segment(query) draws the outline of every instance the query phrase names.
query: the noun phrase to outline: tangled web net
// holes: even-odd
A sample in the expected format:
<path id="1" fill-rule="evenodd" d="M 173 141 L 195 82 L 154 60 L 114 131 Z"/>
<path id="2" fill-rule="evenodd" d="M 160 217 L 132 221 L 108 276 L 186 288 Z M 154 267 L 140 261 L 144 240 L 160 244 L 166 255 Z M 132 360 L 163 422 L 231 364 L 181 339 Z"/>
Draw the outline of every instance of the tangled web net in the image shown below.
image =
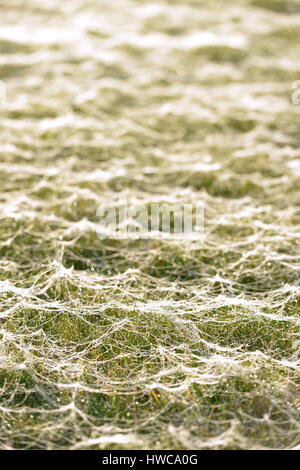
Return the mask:
<path id="1" fill-rule="evenodd" d="M 299 188 L 299 108 L 290 102 L 290 83 L 300 77 L 298 54 L 300 10 L 298 1 L 263 0 L 230 2 L 178 1 L 70 1 L 18 2 L 1 2 L 0 77 L 6 86 L 7 102 L 1 104 L 0 241 L 0 444 L 2 449 L 173 448 L 213 449 L 300 448 L 299 344 Z M 154 200 L 182 203 L 200 201 L 205 204 L 205 240 L 202 248 L 195 250 L 187 243 L 152 240 L 100 240 L 97 236 L 97 206 L 116 197 L 149 204 Z"/>

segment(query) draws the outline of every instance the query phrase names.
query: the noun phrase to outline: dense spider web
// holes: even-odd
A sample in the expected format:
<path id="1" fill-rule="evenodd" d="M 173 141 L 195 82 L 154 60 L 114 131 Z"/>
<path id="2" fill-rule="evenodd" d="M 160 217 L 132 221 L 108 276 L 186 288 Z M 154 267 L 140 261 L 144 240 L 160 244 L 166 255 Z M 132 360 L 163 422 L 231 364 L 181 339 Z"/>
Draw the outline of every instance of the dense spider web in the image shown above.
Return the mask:
<path id="1" fill-rule="evenodd" d="M 72 1 L 12 2 L 1 2 L 0 77 L 6 86 L 7 103 L 1 103 L 0 250 L 0 441 L 2 449 L 172 448 L 214 449 L 295 448 L 300 447 L 299 348 L 300 343 L 299 288 L 299 107 L 290 103 L 291 83 L 300 78 L 298 54 L 300 14 L 299 2 L 274 0 L 228 2 L 176 1 Z M 100 240 L 97 234 L 97 206 L 117 198 L 149 205 L 153 201 L 183 204 L 201 202 L 205 205 L 205 233 L 203 246 L 196 250 L 188 243 L 165 240 Z"/>

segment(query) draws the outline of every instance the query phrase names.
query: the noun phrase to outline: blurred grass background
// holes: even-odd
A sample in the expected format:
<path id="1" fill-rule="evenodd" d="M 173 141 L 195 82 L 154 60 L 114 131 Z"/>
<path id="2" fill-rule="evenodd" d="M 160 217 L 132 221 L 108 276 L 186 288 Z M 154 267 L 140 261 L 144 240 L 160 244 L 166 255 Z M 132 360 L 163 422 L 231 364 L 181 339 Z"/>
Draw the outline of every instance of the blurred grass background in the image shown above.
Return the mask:
<path id="1" fill-rule="evenodd" d="M 94 0 L 0 1 L 0 78 L 6 85 L 6 102 L 1 104 L 0 185 L 0 416 L 0 442 L 3 449 L 111 448 L 206 449 L 300 448 L 299 343 L 299 204 L 300 177 L 299 154 L 299 106 L 291 104 L 292 83 L 300 78 L 299 51 L 300 2 L 295 0 L 182 1 Z M 145 203 L 171 201 L 181 204 L 202 201 L 205 205 L 205 240 L 201 249 L 170 241 L 144 240 L 131 241 L 101 240 L 96 236 L 98 205 L 118 198 Z"/>

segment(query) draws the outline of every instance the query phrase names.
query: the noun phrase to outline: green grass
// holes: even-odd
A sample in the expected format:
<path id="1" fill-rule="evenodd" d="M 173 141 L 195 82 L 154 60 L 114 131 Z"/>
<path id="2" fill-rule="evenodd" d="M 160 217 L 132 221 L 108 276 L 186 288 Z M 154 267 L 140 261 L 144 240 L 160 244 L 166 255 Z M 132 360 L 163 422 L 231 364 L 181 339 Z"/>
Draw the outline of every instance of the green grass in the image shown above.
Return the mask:
<path id="1" fill-rule="evenodd" d="M 0 154 L 0 449 L 266 449 L 300 448 L 299 350 L 300 346 L 299 237 L 299 107 L 291 104 L 292 82 L 299 79 L 299 10 L 297 1 L 249 0 L 212 2 L 161 0 L 159 9 L 149 12 L 146 1 L 127 2 L 121 16 L 119 2 L 71 3 L 65 11 L 59 2 L 37 8 L 25 0 L 17 16 L 13 6 L 2 4 L 0 26 L 25 28 L 22 42 L 3 37 L 0 42 L 0 78 L 7 86 L 7 103 L 0 106 L 3 133 Z M 100 240 L 97 235 L 97 206 L 119 198 L 142 202 L 149 208 L 154 201 L 184 203 L 202 201 L 205 205 L 205 240 L 197 250 L 187 242 L 178 243 L 168 240 Z M 71 35 L 40 44 L 35 41 L 46 24 Z M 71 40 L 75 29 L 79 39 Z"/>

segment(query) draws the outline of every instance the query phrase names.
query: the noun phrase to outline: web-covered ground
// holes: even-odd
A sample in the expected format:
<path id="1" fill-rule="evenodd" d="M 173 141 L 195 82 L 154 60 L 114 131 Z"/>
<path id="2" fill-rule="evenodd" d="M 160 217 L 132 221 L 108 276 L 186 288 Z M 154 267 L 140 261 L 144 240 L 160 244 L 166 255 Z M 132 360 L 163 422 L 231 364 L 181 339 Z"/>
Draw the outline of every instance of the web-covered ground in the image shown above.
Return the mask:
<path id="1" fill-rule="evenodd" d="M 0 0 L 0 78 L 6 87 L 6 103 L 1 103 L 0 181 L 0 441 L 2 449 L 107 448 L 204 449 L 300 448 L 300 354 L 299 280 L 300 106 L 291 103 L 292 83 L 300 78 L 300 2 L 295 0 L 186 1 L 100 0 Z M 98 239 L 96 210 L 99 204 L 117 197 L 149 204 L 153 201 L 186 203 L 201 201 L 205 204 L 205 238 L 203 248 L 195 250 L 187 243 L 151 240 L 123 241 Z"/>

